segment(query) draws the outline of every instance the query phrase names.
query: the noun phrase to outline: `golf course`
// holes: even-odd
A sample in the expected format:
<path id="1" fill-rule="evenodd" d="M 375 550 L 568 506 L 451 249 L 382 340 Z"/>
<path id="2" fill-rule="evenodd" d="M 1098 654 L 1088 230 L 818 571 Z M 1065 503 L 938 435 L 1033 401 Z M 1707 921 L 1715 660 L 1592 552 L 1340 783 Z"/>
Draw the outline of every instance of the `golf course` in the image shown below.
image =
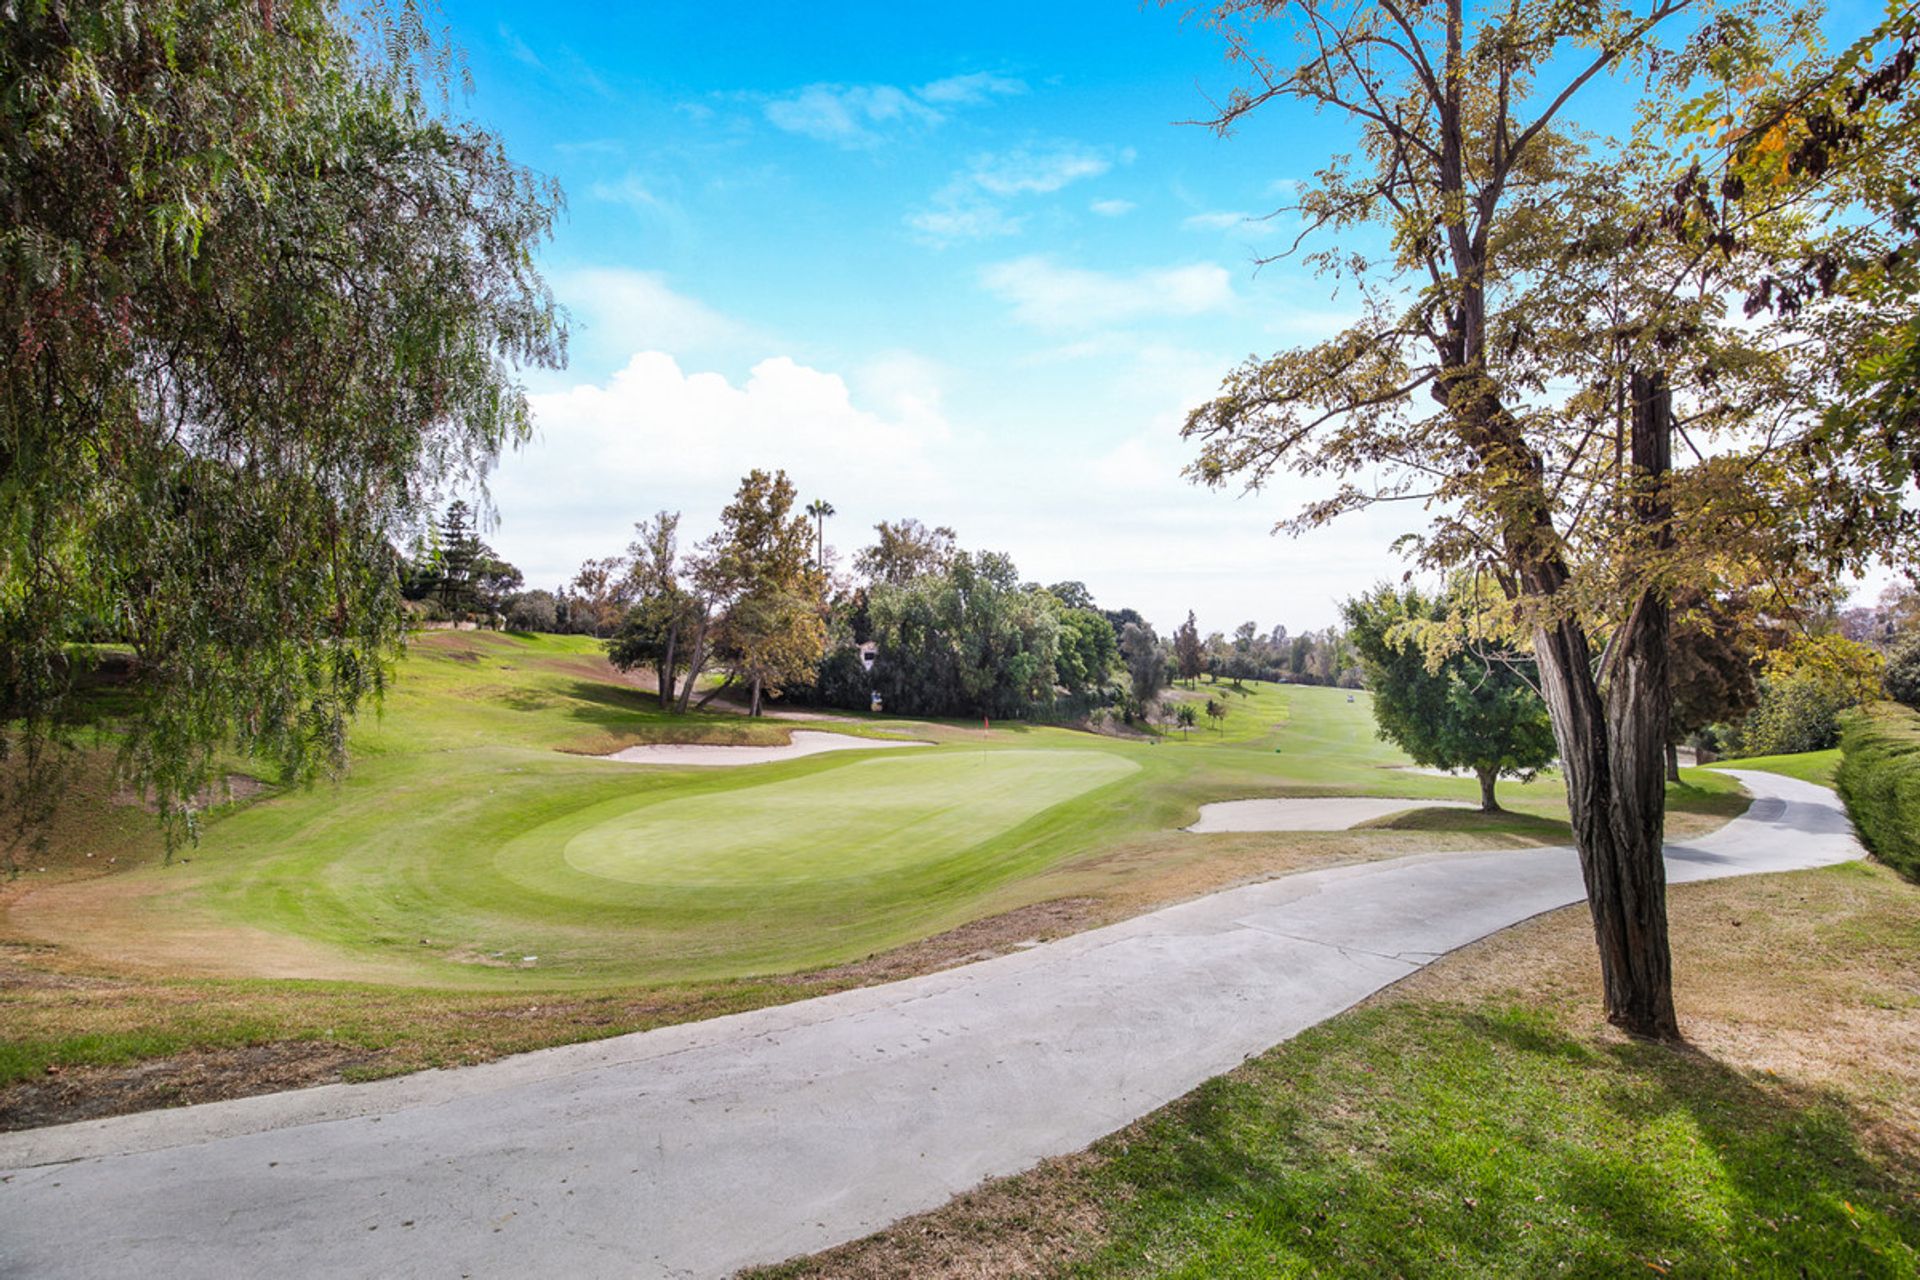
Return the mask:
<path id="1" fill-rule="evenodd" d="M 0 899 L 10 981 L 0 993 L 0 1070 L 12 1081 L 59 1069 L 320 1041 L 331 1053 L 302 1057 L 301 1071 L 381 1074 L 765 1004 L 938 967 L 1119 919 L 1219 888 L 1303 869 L 1435 851 L 1564 843 L 1568 831 L 1556 781 L 1502 782 L 1499 815 L 1456 806 L 1478 796 L 1474 780 L 1421 773 L 1375 736 L 1367 694 L 1291 685 L 1204 686 L 1228 708 L 1216 726 L 1123 737 L 1024 723 L 950 723 L 850 715 L 750 720 L 730 710 L 668 718 L 649 688 L 611 669 L 592 638 L 446 631 L 416 635 L 381 712 L 357 723 L 345 777 L 305 788 L 250 784 L 243 760 L 193 843 L 168 856 L 136 798 L 106 787 L 106 747 L 57 815 L 46 848 Z M 1336 796 L 1405 799 L 1351 831 L 1189 833 L 1204 804 L 1234 800 Z M 796 732 L 845 735 L 851 748 L 738 767 L 636 765 L 604 757 L 649 742 L 776 747 Z M 1691 769 L 1672 793 L 1674 831 L 1708 830 L 1745 805 L 1732 779 Z"/>

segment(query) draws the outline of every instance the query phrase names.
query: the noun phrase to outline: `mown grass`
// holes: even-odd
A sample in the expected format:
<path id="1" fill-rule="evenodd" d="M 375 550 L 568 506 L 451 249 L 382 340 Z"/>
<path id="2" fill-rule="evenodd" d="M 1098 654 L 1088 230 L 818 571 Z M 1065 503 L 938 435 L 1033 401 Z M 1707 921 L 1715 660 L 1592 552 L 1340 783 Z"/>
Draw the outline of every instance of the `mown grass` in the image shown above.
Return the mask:
<path id="1" fill-rule="evenodd" d="M 1692 1043 L 1677 1049 L 1627 1040 L 1600 1022 L 1590 934 L 1582 908 L 1553 913 L 1448 957 L 1367 1005 L 1325 1023 L 1080 1154 L 980 1188 L 942 1209 L 840 1249 L 758 1273 L 762 1278 L 998 1275 L 1077 1277 L 1915 1276 L 1920 1270 L 1920 1064 L 1911 1050 L 1920 1029 L 1920 890 L 1867 863 L 1819 871 L 1682 886 L 1673 891 L 1679 1007 Z"/>
<path id="2" fill-rule="evenodd" d="M 1245 693 L 1206 689 L 1230 708 L 1223 728 L 1148 744 L 1029 724 L 933 724 L 862 717 L 810 727 L 935 741 L 935 748 L 824 756 L 746 770 L 629 768 L 573 754 L 653 741 L 781 742 L 793 725 L 726 714 L 666 718 L 646 691 L 612 673 L 590 639 L 439 632 L 416 642 L 381 713 L 355 727 L 352 770 L 340 784 L 273 792 L 211 814 L 202 841 L 166 866 L 146 815 L 115 800 L 96 768 L 63 814 L 45 864 L 1 891 L 0 1017 L 0 1083 L 61 1069 L 289 1042 L 364 1052 L 357 1073 L 457 1062 L 799 997 L 874 976 L 818 973 L 1048 903 L 1073 904 L 1040 926 L 1043 934 L 1086 927 L 1235 883 L 1319 865 L 1443 850 L 1564 842 L 1565 809 L 1555 780 L 1501 784 L 1505 816 L 1418 808 L 1419 799 L 1477 799 L 1475 782 L 1405 771 L 1405 758 L 1375 738 L 1367 698 L 1329 689 L 1251 685 Z M 1186 835 L 1202 803 L 1253 796 L 1331 794 L 1407 796 L 1412 811 L 1377 829 L 1315 834 Z M 1692 771 L 1672 793 L 1675 824 L 1721 822 L 1742 804 L 1729 778 Z M 914 960 L 936 965 L 1033 936 L 1023 932 Z"/>
<path id="3" fill-rule="evenodd" d="M 1832 787 L 1841 756 L 1838 748 L 1820 751 L 1784 755 L 1723 759 L 1705 767 L 1712 770 L 1733 769 L 1747 769 L 1776 773 L 1824 786 Z"/>

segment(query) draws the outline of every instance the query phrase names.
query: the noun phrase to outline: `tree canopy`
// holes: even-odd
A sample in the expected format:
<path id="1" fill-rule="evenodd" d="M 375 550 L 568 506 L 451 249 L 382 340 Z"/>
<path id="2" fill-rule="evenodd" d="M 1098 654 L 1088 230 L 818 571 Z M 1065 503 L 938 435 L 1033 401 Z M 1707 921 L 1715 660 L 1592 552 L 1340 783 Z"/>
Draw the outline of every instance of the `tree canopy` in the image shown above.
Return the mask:
<path id="1" fill-rule="evenodd" d="M 74 714 L 73 675 L 97 640 L 132 645 L 143 692 L 127 724 L 126 768 L 175 826 L 225 744 L 270 756 L 293 778 L 341 764 L 348 717 L 383 685 L 383 664 L 402 633 L 396 556 L 440 484 L 476 475 L 530 427 L 516 368 L 562 360 L 564 327 L 532 260 L 559 207 L 558 189 L 511 161 L 495 138 L 442 108 L 452 62 L 412 7 L 359 9 L 360 31 L 328 0 L 158 0 L 133 5 L 81 0 L 11 7 L 0 49 L 1 322 L 7 334 L 0 398 L 0 751 L 37 760 Z M 27 822 L 27 791 L 12 791 L 7 816 Z"/>
<path id="2" fill-rule="evenodd" d="M 1779 97 L 1753 86 L 1795 85 L 1817 36 L 1806 15 L 1758 2 L 1579 7 L 1529 0 L 1482 11 L 1457 0 L 1435 3 L 1224 0 L 1206 12 L 1245 77 L 1212 120 L 1223 134 L 1270 101 L 1295 100 L 1334 115 L 1350 132 L 1322 170 L 1297 187 L 1306 236 L 1338 235 L 1311 260 L 1353 291 L 1362 317 L 1334 338 L 1249 361 L 1187 419 L 1200 481 L 1258 486 L 1284 470 L 1318 479 L 1324 492 L 1287 523 L 1298 531 L 1383 502 L 1419 501 L 1431 517 L 1405 544 L 1428 567 L 1474 566 L 1500 588 L 1503 619 L 1529 652 L 1555 728 L 1591 907 L 1609 1018 L 1637 1035 L 1676 1036 L 1661 854 L 1669 703 L 1668 637 L 1672 591 L 1777 583 L 1784 599 L 1812 576 L 1913 554 L 1916 521 L 1902 498 L 1917 459 L 1910 426 L 1860 396 L 1847 422 L 1827 415 L 1847 353 L 1863 351 L 1857 301 L 1800 295 L 1794 308 L 1729 315 L 1729 298 L 1821 253 L 1821 227 L 1734 165 L 1713 193 L 1687 158 L 1704 118 L 1739 126 Z M 1625 143 L 1601 150 L 1576 113 L 1605 86 L 1609 111 L 1625 96 L 1640 122 Z M 1802 180 L 1875 223 L 1892 191 L 1845 191 L 1807 165 Z M 1910 306 L 1901 279 L 1888 279 L 1890 315 Z M 1904 156 L 1906 133 L 1868 121 L 1890 147 Z M 1691 215 L 1701 203 L 1717 209 L 1717 225 Z"/>
<path id="3" fill-rule="evenodd" d="M 1384 586 L 1342 605 L 1348 635 L 1363 663 L 1379 736 L 1396 744 L 1422 766 L 1471 770 L 1480 781 L 1483 811 L 1498 812 L 1495 785 L 1500 776 L 1529 777 L 1554 760 L 1556 746 L 1545 704 L 1526 677 L 1501 657 L 1485 658 L 1463 643 L 1441 650 L 1424 633 L 1429 625 L 1446 623 L 1453 615 L 1443 598 L 1429 599 L 1412 587 L 1400 592 Z"/>

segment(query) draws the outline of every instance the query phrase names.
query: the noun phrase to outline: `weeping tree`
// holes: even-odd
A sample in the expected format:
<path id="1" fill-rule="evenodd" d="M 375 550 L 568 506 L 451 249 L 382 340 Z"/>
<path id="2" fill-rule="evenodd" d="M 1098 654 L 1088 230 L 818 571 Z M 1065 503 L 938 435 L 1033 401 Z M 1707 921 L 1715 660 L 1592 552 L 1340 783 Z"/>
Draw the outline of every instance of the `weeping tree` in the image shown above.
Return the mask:
<path id="1" fill-rule="evenodd" d="M 132 646 L 141 689 L 124 728 L 122 765 L 180 835 L 222 749 L 264 754 L 295 779 L 340 766 L 349 717 L 380 690 L 402 632 L 397 553 L 425 524 L 425 504 L 440 487 L 474 481 L 530 424 L 516 369 L 561 362 L 564 326 L 532 262 L 558 208 L 558 189 L 510 161 L 495 138 L 452 115 L 447 91 L 460 69 L 411 8 L 341 7 L 324 0 L 155 0 L 139 4 L 59 0 L 9 6 L 0 45 L 0 323 L 7 335 L 0 361 L 0 756 L 9 757 L 3 813 L 16 837 L 44 817 L 49 763 L 77 715 L 75 680 L 99 641 Z"/>
<path id="2" fill-rule="evenodd" d="M 1209 122 L 1223 134 L 1275 101 L 1308 105 L 1334 117 L 1355 144 L 1297 188 L 1303 245 L 1353 296 L 1361 319 L 1330 339 L 1244 364 L 1186 422 L 1198 481 L 1255 487 L 1288 470 L 1316 480 L 1322 495 L 1282 526 L 1297 532 L 1384 502 L 1420 502 L 1430 519 L 1404 543 L 1419 564 L 1436 570 L 1473 566 L 1499 586 L 1499 623 L 1520 638 L 1558 744 L 1611 1020 L 1634 1035 L 1675 1037 L 1662 851 L 1672 592 L 1682 584 L 1717 592 L 1734 580 L 1777 583 L 1784 597 L 1821 566 L 1854 565 L 1913 546 L 1900 495 L 1912 476 L 1911 437 L 1829 430 L 1820 411 L 1828 376 L 1808 325 L 1727 316 L 1728 300 L 1807 247 L 1807 221 L 1726 169 L 1712 222 L 1693 211 L 1700 171 L 1689 169 L 1673 131 L 1742 116 L 1757 91 L 1818 35 L 1766 6 L 1659 0 L 1613 8 L 1518 0 L 1490 9 L 1395 0 L 1227 0 L 1204 13 L 1245 77 Z M 1604 86 L 1608 113 L 1638 93 L 1642 109 L 1631 137 L 1597 146 L 1576 114 Z"/>

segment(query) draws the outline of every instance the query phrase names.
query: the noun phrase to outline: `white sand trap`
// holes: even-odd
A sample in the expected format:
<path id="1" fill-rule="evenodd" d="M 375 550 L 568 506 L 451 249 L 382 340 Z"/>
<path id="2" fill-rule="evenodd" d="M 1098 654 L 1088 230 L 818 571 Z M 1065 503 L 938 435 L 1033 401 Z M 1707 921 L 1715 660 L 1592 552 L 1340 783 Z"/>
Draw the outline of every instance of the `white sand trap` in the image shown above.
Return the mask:
<path id="1" fill-rule="evenodd" d="M 752 765 L 778 762 L 826 752 L 933 746 L 929 742 L 865 738 L 826 732 L 795 730 L 788 744 L 777 746 L 737 746 L 690 744 L 654 744 L 634 746 L 599 758 L 624 763 L 719 767 Z"/>
<path id="2" fill-rule="evenodd" d="M 1353 797 L 1255 799 L 1214 803 L 1201 806 L 1199 821 L 1184 830 L 1199 834 L 1242 832 L 1297 831 L 1333 831 L 1349 829 L 1364 822 L 1413 809 L 1430 807 L 1475 808 L 1471 803 L 1456 801 Z"/>

